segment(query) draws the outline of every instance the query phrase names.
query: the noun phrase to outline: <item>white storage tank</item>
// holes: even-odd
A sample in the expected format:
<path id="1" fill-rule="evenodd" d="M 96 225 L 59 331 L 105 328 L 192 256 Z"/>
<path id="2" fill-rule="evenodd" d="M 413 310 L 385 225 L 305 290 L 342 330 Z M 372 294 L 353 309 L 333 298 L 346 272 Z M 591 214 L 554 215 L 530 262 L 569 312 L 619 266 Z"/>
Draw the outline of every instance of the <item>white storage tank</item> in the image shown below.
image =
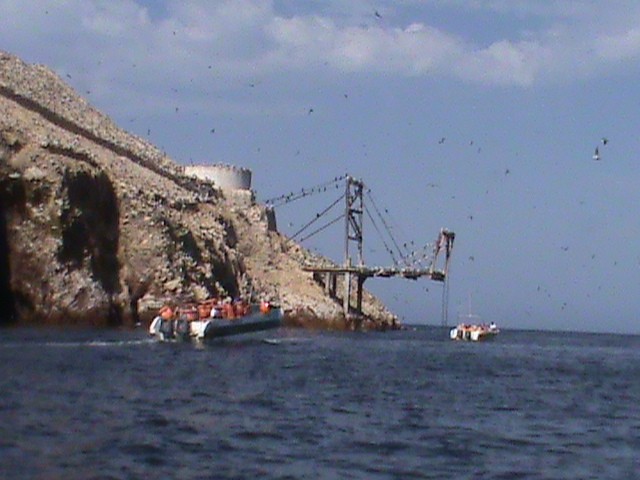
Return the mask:
<path id="1" fill-rule="evenodd" d="M 194 176 L 202 180 L 210 181 L 216 186 L 224 190 L 251 190 L 251 185 L 252 173 L 250 169 L 229 165 L 217 164 L 215 165 L 194 165 L 185 167 L 185 174 L 189 176 Z"/>

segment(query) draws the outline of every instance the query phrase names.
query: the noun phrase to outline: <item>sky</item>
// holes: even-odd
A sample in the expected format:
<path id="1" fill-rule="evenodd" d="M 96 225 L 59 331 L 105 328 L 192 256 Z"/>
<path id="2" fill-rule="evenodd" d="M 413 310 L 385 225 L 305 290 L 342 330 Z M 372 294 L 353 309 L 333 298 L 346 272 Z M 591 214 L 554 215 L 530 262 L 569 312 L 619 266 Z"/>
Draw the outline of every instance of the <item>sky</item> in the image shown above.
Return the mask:
<path id="1" fill-rule="evenodd" d="M 504 328 L 630 333 L 640 334 L 640 228 L 637 209 L 640 198 L 640 2 L 633 0 L 375 0 L 235 0 L 231 1 L 165 0 L 0 0 L 0 47 L 30 63 L 45 64 L 123 128 L 154 143 L 180 164 L 233 164 L 251 169 L 258 201 L 322 184 L 346 173 L 362 181 L 385 217 L 398 244 L 423 245 L 433 242 L 442 227 L 457 233 L 448 284 L 449 325 L 469 310 Z M 441 323 L 444 285 L 429 280 L 371 279 L 364 284 L 406 323 L 437 324 Z M 339 196 L 329 191 L 275 208 L 281 232 L 292 235 Z M 340 222 L 303 242 L 307 248 L 342 262 L 344 225 Z M 375 227 L 364 217 L 364 262 L 370 265 L 393 266 Z"/>

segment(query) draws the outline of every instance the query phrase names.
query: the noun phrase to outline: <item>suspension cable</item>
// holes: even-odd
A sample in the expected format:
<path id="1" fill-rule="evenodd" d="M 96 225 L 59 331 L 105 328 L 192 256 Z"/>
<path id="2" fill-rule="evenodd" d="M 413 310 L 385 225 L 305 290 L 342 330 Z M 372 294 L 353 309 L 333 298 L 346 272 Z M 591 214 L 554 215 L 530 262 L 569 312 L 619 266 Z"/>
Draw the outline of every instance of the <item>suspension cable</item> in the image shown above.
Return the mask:
<path id="1" fill-rule="evenodd" d="M 365 203 L 365 211 L 368 217 L 371 221 L 383 244 L 386 250 L 390 255 L 394 264 L 398 263 L 393 251 L 388 245 L 384 238 L 384 237 L 368 208 Z"/>
<path id="2" fill-rule="evenodd" d="M 390 225 L 393 219 L 385 208 L 384 210 L 388 217 L 386 220 L 372 195 L 371 189 L 367 187 L 366 193 L 380 222 L 384 227 L 384 232 L 379 226 L 367 205 L 363 205 L 365 211 L 391 259 L 396 267 L 402 262 L 404 266 L 411 267 L 420 266 L 434 254 L 431 250 L 433 244 L 428 243 L 420 248 L 412 241 L 403 243 L 404 251 L 396 239 Z M 297 192 L 293 192 L 268 199 L 265 203 L 273 207 L 281 206 L 312 195 L 325 192 L 333 186 L 338 190 L 341 186 L 337 184 L 347 178 L 349 174 L 344 174 L 310 188 L 303 188 Z M 290 238 L 294 240 L 326 214 L 345 197 L 344 192 L 339 198 L 299 229 Z M 297 240 L 302 242 L 334 224 L 346 215 L 344 214 L 303 237 Z M 387 239 L 391 242 L 395 250 L 389 243 Z M 400 257 L 399 261 L 396 255 Z"/>
<path id="3" fill-rule="evenodd" d="M 390 226 L 392 219 L 391 215 L 386 221 L 373 197 L 370 188 L 367 193 L 378 216 L 382 222 L 389 237 L 395 246 L 398 254 L 402 260 L 405 266 L 409 267 L 413 266 L 420 265 L 432 256 L 431 249 L 433 245 L 429 242 L 423 246 L 418 248 L 413 241 L 402 243 L 403 249 L 402 249 L 393 234 L 393 230 Z M 376 228 L 387 250 L 391 255 L 395 265 L 399 264 L 388 245 L 384 240 L 382 235 L 377 227 Z M 369 215 L 372 222 L 376 226 L 373 218 Z M 385 208 L 385 211 L 388 215 L 388 211 Z M 415 249 L 410 250 L 410 246 Z"/>
<path id="4" fill-rule="evenodd" d="M 345 217 L 345 214 L 341 214 L 340 216 L 328 223 L 321 227 L 320 227 L 306 236 L 300 239 L 299 241 L 302 242 L 310 238 L 316 234 L 327 228 Z"/>
<path id="5" fill-rule="evenodd" d="M 406 262 L 405 257 L 402 252 L 397 242 L 392 233 L 390 228 L 382 215 L 374 200 L 370 189 L 367 190 L 367 195 L 371 202 L 377 214 L 385 228 L 398 253 L 402 260 Z M 398 261 L 397 263 L 394 259 L 394 262 L 397 266 Z"/>
<path id="6" fill-rule="evenodd" d="M 294 234 L 291 237 L 291 239 L 295 239 L 297 236 L 303 232 L 310 226 L 318 220 L 324 215 L 332 208 L 342 200 L 344 199 L 345 195 L 344 193 L 330 205 L 321 212 L 316 214 L 316 217 L 309 221 Z"/>
<path id="7" fill-rule="evenodd" d="M 444 280 L 443 284 L 442 301 L 442 309 L 441 325 L 445 327 L 448 326 L 448 321 L 449 299 L 449 288 L 448 275 Z"/>
<path id="8" fill-rule="evenodd" d="M 303 188 L 297 192 L 292 192 L 268 199 L 263 202 L 266 204 L 275 207 L 283 205 L 314 194 L 326 192 L 328 188 L 334 185 L 338 190 L 339 186 L 338 183 L 347 178 L 348 174 L 343 174 L 345 175 L 338 176 L 331 180 L 309 188 Z"/>

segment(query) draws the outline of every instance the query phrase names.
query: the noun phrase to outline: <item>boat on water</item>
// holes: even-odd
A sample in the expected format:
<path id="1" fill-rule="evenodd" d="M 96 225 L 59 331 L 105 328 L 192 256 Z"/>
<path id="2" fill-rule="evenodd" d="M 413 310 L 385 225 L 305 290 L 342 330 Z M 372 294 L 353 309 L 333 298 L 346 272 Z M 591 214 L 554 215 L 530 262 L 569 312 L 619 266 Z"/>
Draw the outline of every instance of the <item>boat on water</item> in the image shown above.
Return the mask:
<path id="1" fill-rule="evenodd" d="M 159 315 L 154 318 L 149 328 L 149 334 L 161 341 L 188 341 L 193 340 L 200 341 L 273 329 L 281 326 L 283 317 L 283 309 L 267 302 L 259 304 L 234 304 L 230 302 L 225 302 L 220 304 L 213 302 L 204 302 L 196 306 L 180 307 L 176 309 L 166 306 L 160 309 Z"/>
<path id="2" fill-rule="evenodd" d="M 450 330 L 450 337 L 452 340 L 471 341 L 479 341 L 488 340 L 493 338 L 500 332 L 497 326 L 493 321 L 489 324 L 468 324 L 462 323 Z"/>
<path id="3" fill-rule="evenodd" d="M 480 318 L 478 315 L 471 313 L 471 296 L 469 296 L 468 304 L 468 313 L 464 315 L 459 316 L 459 323 L 457 326 L 450 330 L 450 337 L 452 340 L 475 341 L 489 340 L 495 337 L 499 332 L 497 325 L 493 322 L 488 324 L 479 322 Z"/>

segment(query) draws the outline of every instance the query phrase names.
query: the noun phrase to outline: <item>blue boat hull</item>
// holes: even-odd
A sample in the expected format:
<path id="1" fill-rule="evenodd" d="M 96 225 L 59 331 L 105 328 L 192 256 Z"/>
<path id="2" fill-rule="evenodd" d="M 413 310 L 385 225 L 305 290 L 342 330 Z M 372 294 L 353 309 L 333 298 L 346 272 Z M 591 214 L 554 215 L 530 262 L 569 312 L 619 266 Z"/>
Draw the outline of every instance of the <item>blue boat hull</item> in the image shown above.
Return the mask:
<path id="1" fill-rule="evenodd" d="M 268 313 L 255 313 L 241 318 L 229 320 L 227 319 L 211 319 L 208 323 L 204 330 L 204 338 L 209 339 L 244 334 L 277 328 L 282 325 L 282 309 L 273 309 Z"/>
<path id="2" fill-rule="evenodd" d="M 164 320 L 160 317 L 156 317 L 149 328 L 149 333 L 162 341 L 172 341 L 205 340 L 245 334 L 278 328 L 282 325 L 283 313 L 282 308 L 273 308 L 264 314 L 255 308 L 251 314 L 232 319 L 216 318 L 209 318 L 201 320 L 189 321 L 184 319 L 170 320 Z"/>

